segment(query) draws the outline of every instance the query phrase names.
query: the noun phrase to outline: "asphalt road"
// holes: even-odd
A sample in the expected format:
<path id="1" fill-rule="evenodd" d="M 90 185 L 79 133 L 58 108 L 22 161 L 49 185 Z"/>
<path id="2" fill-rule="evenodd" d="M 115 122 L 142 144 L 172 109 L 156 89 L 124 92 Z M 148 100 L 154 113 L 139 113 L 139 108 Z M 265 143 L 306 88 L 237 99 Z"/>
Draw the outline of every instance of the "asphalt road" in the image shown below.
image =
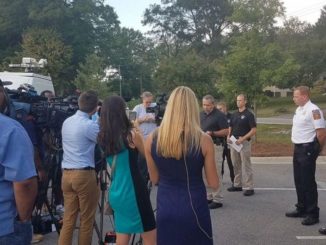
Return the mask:
<path id="1" fill-rule="evenodd" d="M 291 210 L 296 201 L 296 196 L 294 188 L 291 159 L 290 157 L 284 157 L 276 158 L 253 158 L 254 177 L 255 187 L 255 195 L 250 197 L 243 196 L 242 193 L 234 193 L 224 192 L 224 205 L 221 209 L 211 210 L 211 214 L 214 238 L 214 244 L 223 245 L 273 245 L 277 244 L 292 245 L 326 245 L 326 236 L 320 236 L 318 230 L 322 225 L 326 226 L 326 157 L 320 157 L 318 161 L 316 177 L 319 190 L 320 224 L 314 225 L 309 227 L 301 225 L 301 218 L 289 218 L 285 217 L 285 212 Z M 56 244 L 58 235 L 54 232 L 46 235 L 40 245 Z M 107 215 L 105 221 L 104 230 L 107 231 L 113 229 Z M 225 189 L 231 185 L 227 172 L 226 172 L 223 180 Z M 153 205 L 155 208 L 155 202 L 156 188 L 153 188 L 151 195 Z M 94 231 L 93 244 L 98 244 L 98 239 Z M 75 232 L 73 244 L 77 244 L 77 231 Z"/>

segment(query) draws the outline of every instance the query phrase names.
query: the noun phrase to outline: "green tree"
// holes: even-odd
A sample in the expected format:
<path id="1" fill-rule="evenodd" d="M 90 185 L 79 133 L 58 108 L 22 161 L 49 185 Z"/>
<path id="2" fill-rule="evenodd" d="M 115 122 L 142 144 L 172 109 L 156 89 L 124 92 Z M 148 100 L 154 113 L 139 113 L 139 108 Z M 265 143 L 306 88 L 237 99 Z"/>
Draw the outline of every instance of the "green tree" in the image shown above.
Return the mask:
<path id="1" fill-rule="evenodd" d="M 235 0 L 233 4 L 234 6 L 234 11 L 231 19 L 233 22 L 234 31 L 235 30 L 242 32 L 253 30 L 259 31 L 261 33 L 265 33 L 269 34 L 275 30 L 276 17 L 284 17 L 284 7 L 282 3 L 278 0 Z"/>
<path id="2" fill-rule="evenodd" d="M 325 71 L 326 61 L 326 57 L 325 52 L 321 52 L 326 45 L 326 35 L 323 39 L 323 30 L 319 28 L 321 26 L 323 15 L 320 16 L 320 22 L 317 22 L 315 26 L 313 26 L 305 22 L 301 22 L 296 18 L 292 18 L 285 22 L 284 27 L 279 30 L 277 37 L 277 43 L 283 48 L 284 52 L 290 52 L 294 58 L 297 63 L 300 64 L 300 68 L 298 72 L 297 77 L 296 85 L 300 84 L 304 84 L 308 86 L 313 86 L 315 81 L 319 79 L 321 73 Z"/>
<path id="3" fill-rule="evenodd" d="M 77 72 L 77 76 L 74 82 L 75 86 L 82 91 L 92 90 L 96 91 L 101 99 L 103 99 L 108 96 L 109 92 L 108 80 L 107 80 L 105 72 L 105 68 L 104 63 L 102 58 L 95 54 L 87 55 L 85 62 L 80 64 Z"/>
<path id="4" fill-rule="evenodd" d="M 234 98 L 235 95 L 241 92 L 246 93 L 249 99 L 255 104 L 261 99 L 264 87 L 270 85 L 274 85 L 282 87 L 288 87 L 295 83 L 297 74 L 300 67 L 290 55 L 286 53 L 275 43 L 265 43 L 264 35 L 256 31 L 250 31 L 237 38 L 229 53 L 226 57 L 221 67 L 221 71 L 222 77 L 220 85 L 220 89 L 227 98 Z"/>
<path id="5" fill-rule="evenodd" d="M 222 33 L 230 24 L 228 18 L 232 13 L 232 7 L 229 0 L 162 0 L 160 5 L 156 4 L 152 5 L 145 11 L 143 23 L 153 27 L 151 33 L 155 35 L 165 47 L 167 51 L 173 55 L 179 50 L 183 50 L 184 45 L 189 45 L 198 52 L 203 52 L 205 56 L 210 57 L 213 59 L 222 53 L 223 49 L 222 42 Z"/>
<path id="6" fill-rule="evenodd" d="M 162 59 L 158 68 L 155 74 L 155 81 L 158 85 L 159 91 L 164 92 L 170 92 L 177 86 L 183 85 L 188 86 L 193 89 L 199 99 L 206 94 L 215 94 L 214 91 L 216 91 L 215 84 L 217 77 L 217 72 L 214 65 L 209 62 L 209 60 L 204 58 L 200 56 L 193 50 L 193 51 L 173 57 Z"/>
<path id="7" fill-rule="evenodd" d="M 56 31 L 49 29 L 39 29 L 36 28 L 27 30 L 23 35 L 22 50 L 18 57 L 32 57 L 38 59 L 44 58 L 48 60 L 48 65 L 42 70 L 39 72 L 46 74 L 50 74 L 53 80 L 56 91 L 59 93 L 63 92 L 63 89 L 69 86 L 69 82 L 65 80 L 66 74 L 69 70 L 72 54 L 72 48 L 64 43 L 60 35 Z"/>

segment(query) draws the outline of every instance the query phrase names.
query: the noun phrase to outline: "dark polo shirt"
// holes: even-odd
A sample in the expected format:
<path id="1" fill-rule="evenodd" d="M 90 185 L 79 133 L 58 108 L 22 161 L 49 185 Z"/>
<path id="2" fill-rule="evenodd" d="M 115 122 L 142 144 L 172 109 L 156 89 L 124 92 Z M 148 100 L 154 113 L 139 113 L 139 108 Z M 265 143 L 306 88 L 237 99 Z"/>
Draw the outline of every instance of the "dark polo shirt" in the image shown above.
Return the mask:
<path id="1" fill-rule="evenodd" d="M 251 129 L 256 127 L 256 123 L 255 118 L 252 112 L 251 112 L 247 109 L 246 109 L 242 112 L 237 111 L 232 114 L 231 122 L 230 123 L 230 127 L 232 128 L 231 135 L 233 135 L 237 138 L 241 136 L 243 136 L 247 134 Z"/>
<path id="2" fill-rule="evenodd" d="M 212 112 L 208 114 L 206 114 L 203 110 L 200 114 L 200 120 L 201 128 L 204 132 L 209 131 L 217 131 L 228 128 L 228 124 L 226 116 L 221 112 L 218 109 L 214 108 Z M 224 137 L 218 137 L 212 136 L 212 138 L 215 144 L 221 144 L 223 141 Z"/>

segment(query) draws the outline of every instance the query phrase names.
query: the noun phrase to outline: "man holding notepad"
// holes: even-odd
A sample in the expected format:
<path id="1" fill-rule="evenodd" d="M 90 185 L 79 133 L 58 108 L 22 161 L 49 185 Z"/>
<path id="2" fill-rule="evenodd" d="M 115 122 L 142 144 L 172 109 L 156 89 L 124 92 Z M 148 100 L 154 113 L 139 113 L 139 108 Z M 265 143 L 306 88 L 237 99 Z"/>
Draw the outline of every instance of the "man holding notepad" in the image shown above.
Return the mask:
<path id="1" fill-rule="evenodd" d="M 253 181 L 253 174 L 251 160 L 251 139 L 256 133 L 256 122 L 253 113 L 249 111 L 246 107 L 247 100 L 245 94 L 239 94 L 237 97 L 237 104 L 238 110 L 232 116 L 230 123 L 229 134 L 227 138 L 228 143 L 232 144 L 231 138 L 237 140 L 233 143 L 239 146 L 240 150 L 231 147 L 231 157 L 234 167 L 234 171 L 235 175 L 234 182 L 233 186 L 227 189 L 231 192 L 242 191 L 242 187 L 246 187 L 246 190 L 242 193 L 246 196 L 250 196 L 254 194 Z M 244 165 L 246 174 L 246 179 L 244 183 L 242 183 L 242 165 Z"/>

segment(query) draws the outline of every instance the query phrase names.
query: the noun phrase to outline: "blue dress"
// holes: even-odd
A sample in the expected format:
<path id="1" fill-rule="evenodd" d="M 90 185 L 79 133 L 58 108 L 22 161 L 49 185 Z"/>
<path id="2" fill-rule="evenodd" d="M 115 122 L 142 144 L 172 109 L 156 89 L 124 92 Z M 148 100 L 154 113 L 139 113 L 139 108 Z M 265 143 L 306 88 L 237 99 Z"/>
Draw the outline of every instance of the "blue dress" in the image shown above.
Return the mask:
<path id="1" fill-rule="evenodd" d="M 156 153 L 156 140 L 154 139 L 152 144 L 151 153 L 159 172 L 159 180 L 157 198 L 157 245 L 187 245 L 191 244 L 202 245 L 213 245 L 212 235 L 211 220 L 206 197 L 206 189 L 202 177 L 202 171 L 204 163 L 204 158 L 201 152 L 194 151 L 189 153 L 186 158 L 189 178 L 188 177 L 192 203 L 195 211 L 193 211 L 188 191 L 187 178 L 187 173 L 184 159 L 177 160 L 172 158 L 163 158 Z M 196 221 L 196 214 L 199 222 Z"/>
<path id="2" fill-rule="evenodd" d="M 136 149 L 126 148 L 117 155 L 115 169 L 112 182 L 109 191 L 109 201 L 114 212 L 114 216 L 115 230 L 119 233 L 131 234 L 134 233 L 141 233 L 155 229 L 156 225 L 155 219 L 150 200 L 147 188 L 142 178 L 137 165 L 138 153 Z M 110 166 L 112 165 L 113 156 L 110 156 L 106 158 Z"/>

